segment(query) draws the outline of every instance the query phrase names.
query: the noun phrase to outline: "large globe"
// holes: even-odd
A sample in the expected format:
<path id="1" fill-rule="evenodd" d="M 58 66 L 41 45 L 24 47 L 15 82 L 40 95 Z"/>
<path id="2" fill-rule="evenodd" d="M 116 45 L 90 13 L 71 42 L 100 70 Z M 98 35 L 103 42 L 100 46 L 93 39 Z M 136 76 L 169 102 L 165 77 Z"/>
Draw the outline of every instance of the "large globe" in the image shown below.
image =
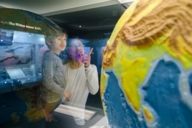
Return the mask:
<path id="1" fill-rule="evenodd" d="M 135 0 L 132 4 L 124 13 L 118 22 L 110 38 L 107 43 L 103 58 L 103 64 L 101 80 L 101 93 L 104 107 L 109 123 L 112 128 L 190 128 L 192 125 L 192 0 Z"/>

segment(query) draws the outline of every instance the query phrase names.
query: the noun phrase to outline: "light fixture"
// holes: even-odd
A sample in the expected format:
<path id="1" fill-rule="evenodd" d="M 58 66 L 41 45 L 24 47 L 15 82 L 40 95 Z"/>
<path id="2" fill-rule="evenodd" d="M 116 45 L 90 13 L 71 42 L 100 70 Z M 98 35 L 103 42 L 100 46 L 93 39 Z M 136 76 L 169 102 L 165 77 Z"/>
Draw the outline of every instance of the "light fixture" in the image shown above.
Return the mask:
<path id="1" fill-rule="evenodd" d="M 118 0 L 119 2 L 123 4 L 124 3 L 130 3 L 134 1 L 135 0 Z"/>
<path id="2" fill-rule="evenodd" d="M 55 111 L 56 112 L 67 115 L 74 117 L 82 118 L 82 113 L 84 113 L 84 119 L 86 120 L 90 120 L 96 113 L 95 111 L 84 109 L 72 106 L 66 105 L 61 104 Z"/>

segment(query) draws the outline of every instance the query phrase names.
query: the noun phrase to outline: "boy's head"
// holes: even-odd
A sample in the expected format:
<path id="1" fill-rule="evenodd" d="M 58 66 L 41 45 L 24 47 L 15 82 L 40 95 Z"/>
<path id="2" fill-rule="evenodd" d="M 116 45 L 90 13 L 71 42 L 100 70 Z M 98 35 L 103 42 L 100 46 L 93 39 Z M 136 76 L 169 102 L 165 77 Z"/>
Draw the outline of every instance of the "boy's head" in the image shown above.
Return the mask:
<path id="1" fill-rule="evenodd" d="M 56 33 L 55 35 L 47 36 L 46 41 L 46 43 L 49 49 L 52 50 L 56 51 L 60 51 L 60 52 L 64 50 L 66 46 L 67 36 L 68 35 L 64 32 L 62 33 Z"/>

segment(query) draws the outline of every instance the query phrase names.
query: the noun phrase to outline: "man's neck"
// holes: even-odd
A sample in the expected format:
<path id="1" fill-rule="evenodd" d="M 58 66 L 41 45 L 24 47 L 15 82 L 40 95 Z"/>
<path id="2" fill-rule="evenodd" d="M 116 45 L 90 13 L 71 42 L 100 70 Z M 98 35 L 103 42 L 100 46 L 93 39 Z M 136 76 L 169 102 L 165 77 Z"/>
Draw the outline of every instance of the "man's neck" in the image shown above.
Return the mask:
<path id="1" fill-rule="evenodd" d="M 83 63 L 77 61 L 73 61 L 73 60 L 69 62 L 69 64 L 72 69 L 76 69 L 80 67 L 81 67 L 81 66 Z"/>

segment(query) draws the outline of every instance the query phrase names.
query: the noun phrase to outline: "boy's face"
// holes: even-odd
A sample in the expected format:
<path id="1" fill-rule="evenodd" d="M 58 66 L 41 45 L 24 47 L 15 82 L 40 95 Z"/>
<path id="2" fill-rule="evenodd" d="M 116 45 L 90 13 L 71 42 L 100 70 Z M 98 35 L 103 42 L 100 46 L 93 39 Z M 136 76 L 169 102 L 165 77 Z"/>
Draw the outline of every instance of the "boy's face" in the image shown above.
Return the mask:
<path id="1" fill-rule="evenodd" d="M 55 39 L 55 43 L 53 45 L 54 49 L 61 52 L 62 51 L 66 48 L 66 41 L 67 39 L 66 34 L 62 34 L 64 35 L 59 36 Z"/>

